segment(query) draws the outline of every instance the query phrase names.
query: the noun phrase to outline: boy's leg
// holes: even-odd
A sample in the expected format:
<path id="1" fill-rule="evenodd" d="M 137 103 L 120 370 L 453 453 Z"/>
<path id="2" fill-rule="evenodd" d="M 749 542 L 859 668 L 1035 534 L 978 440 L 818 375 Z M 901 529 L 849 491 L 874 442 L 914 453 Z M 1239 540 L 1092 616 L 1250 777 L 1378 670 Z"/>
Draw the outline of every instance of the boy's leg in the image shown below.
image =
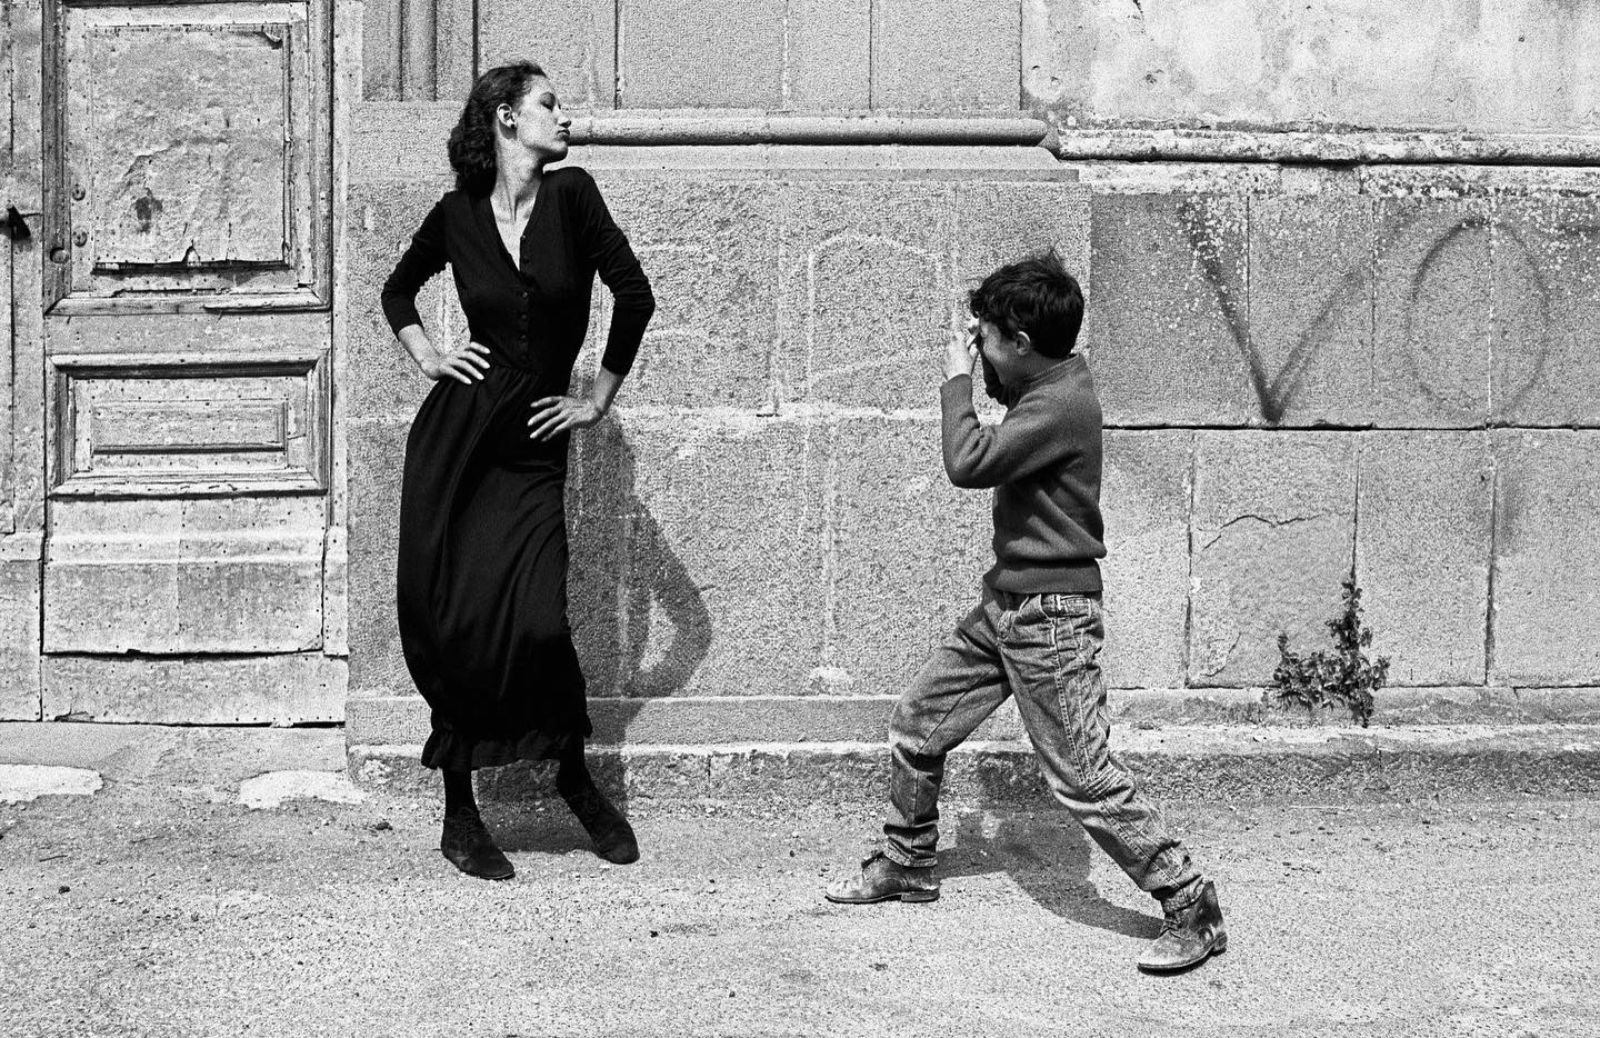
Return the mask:
<path id="1" fill-rule="evenodd" d="M 1140 796 L 1133 780 L 1110 753 L 1105 685 L 1097 657 L 1103 642 L 1103 614 L 1098 596 L 1050 594 L 1012 598 L 1015 607 L 1002 630 L 1003 657 L 1024 725 L 1037 752 L 1054 795 L 1068 807 L 1093 838 L 1141 888 L 1164 902 L 1192 900 L 1198 893 L 1201 876 L 1180 841 L 1166 827 L 1154 805 Z"/>
<path id="2" fill-rule="evenodd" d="M 982 600 L 930 656 L 892 713 L 889 730 L 891 768 L 883 853 L 891 860 L 909 868 L 936 864 L 938 798 L 948 753 L 967 739 L 1010 695 L 1000 658 L 996 622 L 1001 608 L 987 587 Z"/>
<path id="3" fill-rule="evenodd" d="M 938 885 L 932 874 L 937 841 L 938 797 L 947 754 L 969 736 L 1009 695 L 999 656 L 995 622 L 999 608 L 986 588 L 983 599 L 933 653 L 897 704 L 890 723 L 891 770 L 883 847 L 864 863 L 859 874 L 828 885 L 827 899 L 842 903 L 866 903 L 892 899 L 927 901 L 938 897 Z"/>

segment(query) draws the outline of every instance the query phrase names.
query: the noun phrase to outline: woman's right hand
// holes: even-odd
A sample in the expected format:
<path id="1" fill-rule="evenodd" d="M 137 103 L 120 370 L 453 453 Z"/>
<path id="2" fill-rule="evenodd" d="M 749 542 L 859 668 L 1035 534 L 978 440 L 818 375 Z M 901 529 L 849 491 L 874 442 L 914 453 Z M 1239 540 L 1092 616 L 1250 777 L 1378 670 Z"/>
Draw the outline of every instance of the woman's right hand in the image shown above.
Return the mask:
<path id="1" fill-rule="evenodd" d="M 488 348 L 475 342 L 469 342 L 464 346 L 443 351 L 436 350 L 418 361 L 419 367 L 425 376 L 434 381 L 448 377 L 469 385 L 484 378 L 489 366 L 489 353 Z"/>

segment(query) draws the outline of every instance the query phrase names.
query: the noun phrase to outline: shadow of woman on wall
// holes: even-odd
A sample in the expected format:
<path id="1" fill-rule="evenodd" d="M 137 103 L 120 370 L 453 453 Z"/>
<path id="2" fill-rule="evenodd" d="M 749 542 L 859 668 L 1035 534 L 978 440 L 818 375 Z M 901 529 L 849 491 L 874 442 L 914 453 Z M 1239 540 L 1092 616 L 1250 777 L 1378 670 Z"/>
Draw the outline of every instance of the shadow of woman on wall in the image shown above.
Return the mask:
<path id="1" fill-rule="evenodd" d="M 620 423 L 608 419 L 582 434 L 576 445 L 567 498 L 569 545 L 568 611 L 578 655 L 587 681 L 590 712 L 594 727 L 587 761 L 598 785 L 625 814 L 628 809 L 627 765 L 618 751 L 645 700 L 683 694 L 711 646 L 711 618 L 699 590 L 636 489 L 636 456 Z M 557 852 L 589 849 L 591 842 L 554 792 L 554 764 L 539 761 L 500 768 L 480 782 L 480 796 L 503 816 L 494 823 L 503 850 Z"/>

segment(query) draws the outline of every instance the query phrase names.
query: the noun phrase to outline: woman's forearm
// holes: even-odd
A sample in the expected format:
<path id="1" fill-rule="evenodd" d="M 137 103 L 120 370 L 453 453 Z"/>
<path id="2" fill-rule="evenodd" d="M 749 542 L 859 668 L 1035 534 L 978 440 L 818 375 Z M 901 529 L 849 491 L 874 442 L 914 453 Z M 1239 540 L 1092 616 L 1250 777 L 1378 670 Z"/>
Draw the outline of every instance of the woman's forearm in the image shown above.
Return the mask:
<path id="1" fill-rule="evenodd" d="M 603 413 L 608 413 L 612 403 L 622 383 L 625 376 L 611 371 L 602 365 L 591 385 L 587 398 Z"/>
<path id="2" fill-rule="evenodd" d="M 421 324 L 412 324 L 400 329 L 397 333 L 397 338 L 415 363 L 421 368 L 425 360 L 436 358 L 438 354 Z"/>

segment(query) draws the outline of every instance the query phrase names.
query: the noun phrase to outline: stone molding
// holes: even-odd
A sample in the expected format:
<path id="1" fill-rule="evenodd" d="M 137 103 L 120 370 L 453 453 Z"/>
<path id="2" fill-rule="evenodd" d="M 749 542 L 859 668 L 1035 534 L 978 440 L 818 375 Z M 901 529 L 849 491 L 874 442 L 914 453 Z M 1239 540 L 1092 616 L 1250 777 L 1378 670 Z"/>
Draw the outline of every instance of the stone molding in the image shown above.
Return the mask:
<path id="1" fill-rule="evenodd" d="M 1064 161 L 1108 160 L 1162 162 L 1248 162 L 1339 165 L 1388 164 L 1517 165 L 1526 166 L 1590 166 L 1600 163 L 1600 135 L 1516 134 L 1468 134 L 1433 132 L 1137 128 L 1065 128 L 1060 128 L 1049 146 Z"/>

